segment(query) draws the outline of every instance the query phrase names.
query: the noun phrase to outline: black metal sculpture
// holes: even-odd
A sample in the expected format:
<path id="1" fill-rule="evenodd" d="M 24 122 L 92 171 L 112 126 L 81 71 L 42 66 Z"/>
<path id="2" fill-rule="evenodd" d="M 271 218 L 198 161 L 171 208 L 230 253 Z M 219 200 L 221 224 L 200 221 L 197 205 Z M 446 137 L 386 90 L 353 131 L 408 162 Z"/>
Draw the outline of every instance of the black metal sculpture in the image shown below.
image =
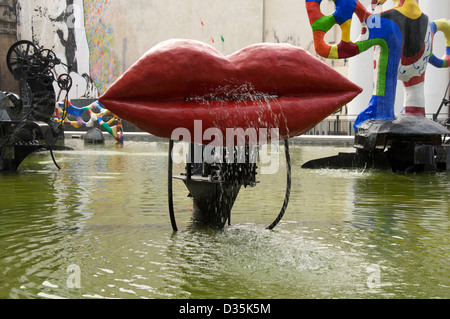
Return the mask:
<path id="1" fill-rule="evenodd" d="M 63 138 L 63 129 L 61 125 L 53 120 L 56 98 L 53 86 L 55 79 L 52 69 L 57 65 L 62 64 L 53 51 L 46 49 L 41 49 L 32 42 L 24 40 L 16 43 L 10 48 L 7 54 L 7 65 L 14 78 L 24 86 L 30 97 L 29 101 L 24 102 L 20 97 L 12 93 L 5 92 L 0 95 L 2 103 L 0 107 L 2 113 L 0 124 L 0 171 L 15 171 L 24 159 L 30 154 L 41 149 L 50 150 L 53 158 L 52 150 L 58 140 Z M 69 91 L 71 81 L 70 76 L 59 77 L 58 84 L 62 90 Z"/>
<path id="2" fill-rule="evenodd" d="M 407 115 L 399 115 L 395 120 L 368 120 L 359 127 L 355 135 L 355 153 L 340 153 L 335 156 L 312 160 L 302 165 L 302 168 L 325 168 L 338 169 L 342 168 L 379 169 L 405 173 L 414 172 L 435 172 L 450 171 L 450 145 L 443 142 L 444 138 L 449 132 L 444 126 L 427 118 Z"/>
<path id="3" fill-rule="evenodd" d="M 223 160 L 218 162 L 210 163 L 203 160 L 201 163 L 194 163 L 194 154 L 199 147 L 201 152 L 204 146 L 192 143 L 190 145 L 189 159 L 185 169 L 185 173 L 177 176 L 172 176 L 172 172 L 173 140 L 169 140 L 169 146 L 168 179 L 169 210 L 170 218 L 173 230 L 178 231 L 173 205 L 172 178 L 179 179 L 184 182 L 189 191 L 189 195 L 193 200 L 193 221 L 202 223 L 218 229 L 224 228 L 226 222 L 231 223 L 231 210 L 242 186 L 254 186 L 259 182 L 256 180 L 257 170 L 257 164 L 250 158 L 255 155 L 249 146 L 245 146 L 245 161 L 237 161 L 235 149 L 231 150 L 223 149 Z M 289 143 L 287 139 L 284 141 L 286 162 L 287 183 L 285 197 L 282 207 L 276 219 L 266 228 L 271 230 L 280 222 L 285 212 L 289 202 L 291 183 L 291 169 L 289 149 Z M 231 155 L 232 160 L 228 159 Z"/>

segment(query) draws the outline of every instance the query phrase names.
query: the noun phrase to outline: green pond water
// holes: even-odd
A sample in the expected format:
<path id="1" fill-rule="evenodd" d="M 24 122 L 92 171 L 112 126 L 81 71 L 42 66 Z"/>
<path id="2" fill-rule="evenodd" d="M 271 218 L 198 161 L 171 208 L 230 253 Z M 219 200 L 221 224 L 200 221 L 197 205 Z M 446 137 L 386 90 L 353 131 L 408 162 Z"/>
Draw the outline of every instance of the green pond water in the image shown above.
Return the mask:
<path id="1" fill-rule="evenodd" d="M 192 203 L 183 182 L 174 179 L 174 203 L 179 232 L 172 232 L 167 205 L 167 142 L 126 141 L 122 147 L 108 140 L 105 145 L 84 145 L 83 140 L 65 141 L 74 150 L 54 152 L 61 171 L 55 167 L 48 152 L 32 154 L 15 173 L 0 173 L 0 298 L 155 298 L 159 299 L 202 298 L 326 299 L 339 298 L 450 298 L 450 175 L 446 173 L 405 175 L 383 171 L 355 170 L 303 170 L 300 165 L 311 159 L 334 155 L 341 151 L 353 152 L 353 148 L 291 145 L 292 175 L 291 201 L 282 222 L 272 231 L 264 229 L 274 220 L 282 206 L 286 184 L 284 153 L 280 148 L 280 167 L 276 174 L 259 176 L 260 184 L 241 190 L 232 212 L 230 225 L 221 230 L 213 230 L 193 224 L 191 220 Z M 182 173 L 184 167 L 180 164 L 174 167 L 174 174 Z"/>

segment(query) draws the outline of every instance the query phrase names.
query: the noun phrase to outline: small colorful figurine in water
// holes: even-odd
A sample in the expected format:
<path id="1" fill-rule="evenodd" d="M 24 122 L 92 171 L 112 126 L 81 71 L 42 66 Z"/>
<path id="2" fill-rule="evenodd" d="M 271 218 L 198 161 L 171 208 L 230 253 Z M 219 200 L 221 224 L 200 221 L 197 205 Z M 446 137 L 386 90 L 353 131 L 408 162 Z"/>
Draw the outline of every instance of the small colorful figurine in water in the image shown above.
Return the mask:
<path id="1" fill-rule="evenodd" d="M 115 138 L 116 141 L 123 143 L 123 133 L 122 120 L 105 108 L 97 101 L 96 101 L 85 107 L 80 108 L 75 106 L 68 100 L 64 100 L 57 103 L 55 110 L 56 117 L 59 122 L 77 128 L 84 126 L 93 128 L 96 122 Z M 89 121 L 85 122 L 81 116 L 86 112 L 90 115 Z M 67 113 L 76 117 L 76 121 L 72 121 L 67 118 Z M 106 115 L 109 115 L 113 117 L 107 121 L 102 118 Z M 98 112 L 94 112 L 94 110 L 98 110 Z M 115 121 L 117 124 L 113 125 Z"/>
<path id="2" fill-rule="evenodd" d="M 326 58 L 337 59 L 353 57 L 375 46 L 380 47 L 376 51 L 377 61 L 375 61 L 376 82 L 374 86 L 374 93 L 368 107 L 359 115 L 355 123 L 355 129 L 363 122 L 370 119 L 395 119 L 394 107 L 397 83 L 397 78 L 403 82 L 405 90 L 404 113 L 419 116 L 425 116 L 424 82 L 426 69 L 428 62 L 439 68 L 450 67 L 450 21 L 446 19 L 439 20 L 429 23 L 428 17 L 422 13 L 416 0 L 394 0 L 395 8 L 377 14 L 368 12 L 358 0 L 334 0 L 337 9 L 333 14 L 326 16 L 321 13 L 320 8 L 321 0 L 306 0 L 306 5 L 313 32 L 315 47 L 318 54 Z M 434 34 L 440 31 L 445 35 L 447 50 L 442 60 L 436 57 L 432 53 Z M 335 24 L 339 25 L 342 31 L 342 39 L 338 45 L 328 45 L 324 40 L 325 35 Z M 362 25 L 361 35 L 355 43 L 350 41 L 350 29 L 353 13 L 357 15 Z M 372 9 L 386 2 L 386 0 L 372 0 Z"/>

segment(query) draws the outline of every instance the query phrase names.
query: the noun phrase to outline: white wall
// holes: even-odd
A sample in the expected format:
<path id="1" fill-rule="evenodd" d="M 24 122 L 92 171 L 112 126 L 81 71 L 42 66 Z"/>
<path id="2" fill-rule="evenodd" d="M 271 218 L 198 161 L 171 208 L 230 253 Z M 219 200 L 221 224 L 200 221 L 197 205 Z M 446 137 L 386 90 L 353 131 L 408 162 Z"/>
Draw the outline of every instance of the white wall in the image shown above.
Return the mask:
<path id="1" fill-rule="evenodd" d="M 249 0 L 245 1 L 235 0 L 162 0 L 158 1 L 140 0 L 131 1 L 115 1 L 106 18 L 109 23 L 116 24 L 115 28 L 117 41 L 116 45 L 121 45 L 126 38 L 128 47 L 126 61 L 127 66 L 138 58 L 150 48 L 162 41 L 173 38 L 196 39 L 212 45 L 224 53 L 231 53 L 243 47 L 256 42 L 261 42 L 262 28 L 263 0 Z"/>
<path id="2" fill-rule="evenodd" d="M 429 65 L 427 69 L 425 85 L 426 113 L 435 113 L 442 101 L 446 89 L 450 79 L 450 68 L 442 69 L 438 69 L 431 65 Z M 422 0 L 420 3 L 422 11 L 429 16 L 430 21 L 433 21 L 444 18 L 450 19 L 450 0 Z M 445 40 L 443 34 L 440 32 L 436 34 L 434 42 L 433 51 L 437 57 L 441 58 L 445 52 Z M 441 114 L 448 114 L 448 107 L 444 107 L 441 112 Z"/>
<path id="3" fill-rule="evenodd" d="M 348 114 L 357 116 L 361 111 L 367 107 L 371 98 L 373 93 L 374 79 L 373 69 L 374 61 L 374 50 L 370 49 L 357 56 L 350 58 L 348 64 L 348 78 L 353 82 L 363 88 L 363 92 L 358 95 L 355 99 L 348 104 Z M 352 21 L 351 32 L 351 40 L 355 42 L 360 34 L 361 29 L 361 25 L 358 19 L 354 18 Z M 360 0 L 360 1 L 371 13 L 370 0 Z"/>
<path id="4" fill-rule="evenodd" d="M 18 35 L 19 39 L 31 40 L 46 48 L 52 49 L 63 62 L 68 63 L 66 56 L 66 41 L 70 30 L 75 30 L 77 45 L 76 57 L 78 65 L 77 74 L 73 75 L 75 82 L 70 97 L 74 98 L 83 94 L 86 83 L 81 77 L 82 73 L 90 74 L 96 82 L 103 90 L 147 51 L 159 42 L 173 38 L 196 39 L 210 44 L 226 54 L 231 53 L 248 45 L 262 41 L 263 29 L 263 0 L 132 0 L 117 0 L 106 3 L 99 0 L 75 0 L 72 6 L 69 0 L 19 0 L 19 16 Z M 59 39 L 58 32 L 63 34 L 64 40 Z M 64 73 L 63 69 L 58 68 L 57 73 Z M 85 23 L 89 24 L 89 31 L 85 28 Z M 61 18 L 65 11 L 67 16 Z"/>
<path id="5" fill-rule="evenodd" d="M 32 41 L 43 48 L 53 50 L 59 59 L 64 63 L 70 65 L 76 62 L 76 66 L 70 73 L 73 80 L 73 88 L 69 97 L 75 98 L 83 94 L 86 86 L 86 81 L 80 76 L 84 73 L 89 74 L 89 49 L 87 45 L 86 34 L 84 27 L 83 0 L 72 0 L 72 3 L 68 5 L 68 1 L 64 0 L 18 0 L 18 40 L 27 40 Z M 67 68 L 60 65 L 55 68 L 56 72 L 56 77 L 64 73 L 69 72 Z M 76 46 L 71 53 L 67 54 L 68 46 L 67 41 L 76 43 Z M 55 82 L 55 90 L 58 94 L 59 90 Z M 68 35 L 71 31 L 73 38 Z"/>
<path id="6" fill-rule="evenodd" d="M 347 76 L 347 62 L 344 60 L 339 60 L 325 59 L 321 57 L 315 52 L 312 31 L 304 0 L 264 0 L 264 17 L 263 21 L 264 25 L 264 32 L 262 38 L 262 42 L 285 43 L 289 43 L 304 48 L 345 76 Z M 329 31 L 326 36 L 326 41 L 330 43 L 337 43 L 340 39 L 340 28 L 337 26 Z M 330 0 L 324 0 L 321 5 L 322 10 L 324 14 L 331 14 L 334 10 L 334 3 Z"/>
<path id="7" fill-rule="evenodd" d="M 186 38 L 199 40 L 212 45 L 222 52 L 229 54 L 248 45 L 259 42 L 287 42 L 304 48 L 315 54 L 312 33 L 307 14 L 304 0 L 119 0 L 111 1 L 93 0 L 19 0 L 19 24 L 18 29 L 19 39 L 27 39 L 36 41 L 42 46 L 55 50 L 59 58 L 67 63 L 65 45 L 57 35 L 57 31 L 61 30 L 67 39 L 69 28 L 74 28 L 77 46 L 76 57 L 78 67 L 77 74 L 72 74 L 75 81 L 70 98 L 80 97 L 84 92 L 87 83 L 79 76 L 85 72 L 92 77 L 101 91 L 105 90 L 120 74 L 124 72 L 149 49 L 160 42 L 172 38 Z M 365 90 L 349 106 L 348 113 L 356 115 L 366 107 L 372 95 L 373 83 L 373 50 L 369 50 L 359 56 L 344 60 L 322 59 Z M 449 69 L 439 70 L 429 65 L 426 80 L 426 93 L 427 113 L 434 112 L 439 106 L 449 79 Z M 421 8 L 433 20 L 444 17 L 450 18 L 450 0 L 428 0 L 421 2 Z M 442 35 L 438 35 L 435 42 L 435 51 L 439 57 L 445 52 L 445 45 Z M 398 88 L 396 112 L 401 112 L 404 87 L 400 82 Z M 331 0 L 323 0 L 322 5 L 323 12 L 328 15 L 335 9 Z M 340 41 L 339 28 L 327 33 L 327 42 Z M 352 30 L 352 39 L 356 40 L 360 31 L 359 22 L 355 18 Z M 63 20 L 57 18 L 66 10 L 70 11 Z M 370 11 L 370 0 L 360 0 L 367 7 Z M 384 10 L 393 5 L 390 0 L 384 6 Z M 68 8 L 69 1 L 73 1 L 73 6 Z M 58 69 L 59 74 L 65 70 Z"/>

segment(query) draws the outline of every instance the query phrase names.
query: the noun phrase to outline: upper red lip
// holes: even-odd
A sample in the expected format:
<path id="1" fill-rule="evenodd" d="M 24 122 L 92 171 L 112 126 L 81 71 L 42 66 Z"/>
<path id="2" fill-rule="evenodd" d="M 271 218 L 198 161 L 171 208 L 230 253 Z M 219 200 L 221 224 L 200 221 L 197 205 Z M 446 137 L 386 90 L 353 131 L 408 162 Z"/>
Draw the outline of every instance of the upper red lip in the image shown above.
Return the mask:
<path id="1" fill-rule="evenodd" d="M 215 126 L 222 130 L 224 137 L 227 128 L 279 128 L 280 139 L 301 135 L 358 95 L 363 90 L 306 51 L 293 45 L 266 43 L 251 45 L 227 56 L 204 43 L 191 40 L 170 40 L 161 43 L 149 51 L 113 84 L 99 100 L 104 105 L 112 112 L 143 130 L 160 137 L 170 138 L 174 129 L 182 127 L 188 129 L 194 137 L 194 120 L 202 120 L 202 131 Z"/>

